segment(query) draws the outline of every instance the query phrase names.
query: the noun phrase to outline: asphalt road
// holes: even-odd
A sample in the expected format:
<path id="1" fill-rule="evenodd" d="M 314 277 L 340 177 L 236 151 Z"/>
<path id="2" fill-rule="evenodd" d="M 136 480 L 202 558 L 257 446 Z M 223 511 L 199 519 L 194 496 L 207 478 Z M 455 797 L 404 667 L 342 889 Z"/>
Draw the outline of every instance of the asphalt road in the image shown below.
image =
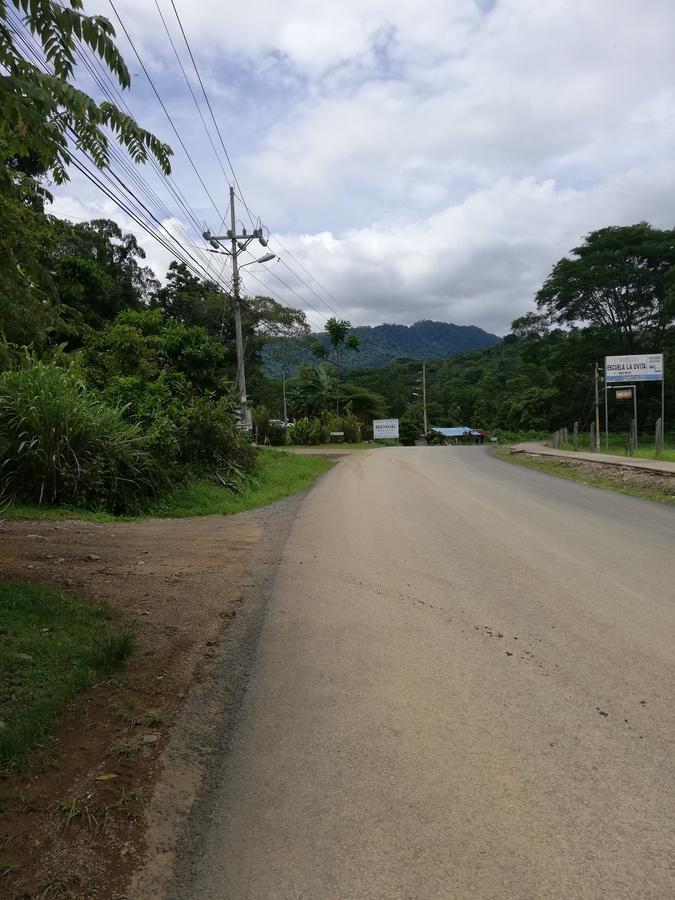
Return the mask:
<path id="1" fill-rule="evenodd" d="M 675 710 L 673 687 L 675 652 L 675 509 L 561 480 L 494 459 L 481 448 L 397 448 L 353 455 L 338 464 L 308 495 L 294 519 L 277 574 L 238 728 L 227 753 L 213 763 L 220 772 L 198 835 L 199 850 L 178 892 L 182 897 L 264 900 L 268 898 L 631 898 L 675 897 Z"/>

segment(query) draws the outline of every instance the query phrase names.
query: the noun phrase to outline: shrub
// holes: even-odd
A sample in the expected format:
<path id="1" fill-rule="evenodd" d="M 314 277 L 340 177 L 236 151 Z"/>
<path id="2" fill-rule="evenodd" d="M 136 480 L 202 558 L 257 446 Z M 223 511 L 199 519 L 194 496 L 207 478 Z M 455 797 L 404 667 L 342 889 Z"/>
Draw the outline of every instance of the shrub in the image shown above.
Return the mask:
<path id="1" fill-rule="evenodd" d="M 121 511 L 133 506 L 145 495 L 153 491 L 159 480 L 159 470 L 147 449 L 147 441 L 138 426 L 125 420 L 123 408 L 106 404 L 86 388 L 72 370 L 65 370 L 50 364 L 31 362 L 22 369 L 0 373 L 0 471 L 7 495 L 11 498 L 41 504 L 75 504 Z"/>
<path id="2" fill-rule="evenodd" d="M 255 452 L 247 435 L 235 426 L 240 401 L 227 378 L 225 352 L 221 342 L 212 339 L 202 328 L 185 326 L 169 319 L 158 311 L 125 311 L 101 332 L 95 334 L 85 347 L 84 358 L 87 376 L 99 389 L 104 399 L 123 408 L 125 417 L 136 422 L 147 436 L 149 449 L 164 471 L 176 477 L 187 467 L 248 471 L 253 467 Z"/>
<path id="3" fill-rule="evenodd" d="M 306 418 L 301 418 L 289 427 L 288 432 L 290 442 L 295 445 L 299 445 L 315 443 L 313 439 L 314 431 L 311 421 Z"/>
<path id="4" fill-rule="evenodd" d="M 275 446 L 282 446 L 286 443 L 287 437 L 287 429 L 281 422 L 273 420 L 268 423 L 267 430 L 267 435 L 270 445 Z"/>

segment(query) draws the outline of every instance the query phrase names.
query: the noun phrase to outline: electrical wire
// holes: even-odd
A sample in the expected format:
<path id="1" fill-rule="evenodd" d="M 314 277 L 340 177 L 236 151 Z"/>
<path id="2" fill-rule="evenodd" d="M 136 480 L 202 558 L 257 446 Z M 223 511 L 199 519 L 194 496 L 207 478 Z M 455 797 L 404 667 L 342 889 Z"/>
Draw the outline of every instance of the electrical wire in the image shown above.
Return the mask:
<path id="1" fill-rule="evenodd" d="M 140 225 L 142 229 L 161 244 L 169 253 L 187 266 L 197 277 L 212 281 L 216 278 L 216 283 L 221 280 L 226 261 L 219 277 L 209 270 L 213 262 L 203 252 L 203 250 L 188 242 L 196 253 L 202 256 L 202 262 L 196 259 L 194 253 L 183 244 L 138 197 L 125 181 L 110 167 L 106 170 L 101 170 L 96 167 L 96 174 L 88 170 L 82 159 L 78 160 L 70 155 L 77 160 L 76 169 L 100 189 L 127 215 Z M 21 43 L 24 50 L 44 72 L 51 73 L 40 46 L 21 20 L 10 10 L 14 26 L 13 34 Z M 126 168 L 141 190 L 145 189 L 146 200 L 149 189 L 121 153 L 116 144 L 111 144 L 109 148 L 111 158 Z M 91 157 L 79 148 L 84 158 L 96 166 Z M 148 224 L 144 213 L 152 219 L 157 227 Z M 77 142 L 75 133 L 70 130 L 72 138 Z M 127 197 L 118 192 L 121 187 Z M 176 218 L 167 210 L 170 219 Z M 116 185 L 111 184 L 112 179 L 116 181 Z M 165 233 L 159 233 L 158 228 Z"/>
<path id="2" fill-rule="evenodd" d="M 233 178 L 234 183 L 243 199 L 243 192 L 240 186 L 228 152 L 206 91 L 193 53 L 176 6 L 174 0 L 170 0 L 171 4 L 195 72 L 219 139 Z M 251 225 L 255 229 L 255 224 L 249 210 L 249 215 L 251 219 Z M 244 202 L 245 208 L 249 209 Z"/>
<path id="3" fill-rule="evenodd" d="M 200 173 L 195 164 L 158 91 L 150 75 L 115 6 L 113 0 L 109 0 L 109 3 L 148 81 L 178 140 L 214 209 L 219 218 L 224 221 L 224 217 L 220 212 Z"/>

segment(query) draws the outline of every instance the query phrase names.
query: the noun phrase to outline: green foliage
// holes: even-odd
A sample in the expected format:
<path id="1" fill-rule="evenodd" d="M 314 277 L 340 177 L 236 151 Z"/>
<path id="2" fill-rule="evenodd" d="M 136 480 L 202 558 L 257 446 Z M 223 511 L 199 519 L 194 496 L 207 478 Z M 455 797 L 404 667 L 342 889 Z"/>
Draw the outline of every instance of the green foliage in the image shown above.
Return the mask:
<path id="1" fill-rule="evenodd" d="M 357 443 L 361 441 L 361 425 L 353 414 L 341 415 L 334 414 L 321 418 L 300 418 L 288 428 L 288 435 L 290 443 L 296 445 L 314 445 L 325 444 L 330 440 L 331 432 L 343 432 L 345 443 Z"/>
<path id="2" fill-rule="evenodd" d="M 72 370 L 64 370 L 52 364 L 28 361 L 24 368 L 0 374 L 0 472 L 7 497 L 14 500 L 44 504 L 76 504 L 118 511 L 135 505 L 141 497 L 154 490 L 159 481 L 158 469 L 148 450 L 148 440 L 137 425 L 125 419 L 122 407 L 105 403 L 88 389 Z"/>
<path id="3" fill-rule="evenodd" d="M 228 379 L 227 356 L 222 344 L 208 335 L 203 328 L 183 325 L 156 310 L 125 311 L 100 332 L 94 333 L 85 345 L 84 366 L 88 378 L 110 402 L 123 405 L 127 416 L 137 422 L 146 434 L 150 451 L 167 472 L 178 466 L 208 466 L 217 468 L 233 464 L 249 469 L 253 463 L 254 451 L 246 435 L 235 428 L 235 418 L 238 400 Z"/>
<path id="4" fill-rule="evenodd" d="M 637 336 L 646 332 L 661 331 L 675 321 L 675 229 L 658 230 L 643 222 L 636 225 L 603 228 L 586 236 L 584 243 L 571 251 L 573 259 L 564 258 L 558 262 L 537 296 L 537 306 L 549 320 L 565 325 L 586 325 L 611 331 L 631 349 Z"/>
<path id="5" fill-rule="evenodd" d="M 420 360 L 441 360 L 453 354 L 491 346 L 499 343 L 499 338 L 475 326 L 460 326 L 444 322 L 420 321 L 411 325 L 387 324 L 354 327 L 351 332 L 359 338 L 359 354 L 344 354 L 342 362 L 343 371 L 357 368 L 376 368 L 388 366 L 401 359 Z M 310 341 L 288 341 L 295 355 L 287 366 L 287 372 L 293 373 L 300 362 L 310 362 L 312 357 L 325 359 L 329 356 L 331 345 L 326 333 L 311 335 Z M 266 345 L 263 351 L 266 372 L 276 376 L 280 370 L 272 356 L 270 345 Z"/>
<path id="6" fill-rule="evenodd" d="M 347 443 L 357 443 L 361 441 L 361 425 L 357 418 L 351 413 L 340 415 L 329 415 L 325 420 L 325 426 L 330 436 L 330 432 L 344 432 L 344 441 Z"/>
<path id="7" fill-rule="evenodd" d="M 328 432 L 326 428 L 322 426 L 318 419 L 311 419 L 303 417 L 292 424 L 288 430 L 289 442 L 294 445 L 310 445 L 324 443 L 328 438 Z"/>
<path id="8" fill-rule="evenodd" d="M 238 493 L 225 489 L 216 479 L 200 477 L 181 481 L 172 490 L 158 498 L 149 509 L 150 514 L 158 516 L 183 517 L 232 514 L 268 505 L 307 488 L 317 476 L 330 468 L 330 462 L 324 459 L 264 448 L 258 454 L 252 477 L 245 482 Z"/>
<path id="9" fill-rule="evenodd" d="M 69 146 L 73 143 L 86 152 L 100 169 L 108 167 L 110 157 L 109 134 L 126 149 L 135 162 L 144 162 L 153 155 L 167 174 L 172 150 L 109 102 L 96 104 L 90 96 L 72 85 L 78 41 L 86 44 L 125 89 L 130 85 L 129 73 L 114 43 L 114 30 L 105 17 L 83 15 L 81 0 L 0 0 L 0 215 L 0 330 L 13 342 L 39 344 L 46 328 L 54 326 L 59 317 L 50 301 L 57 295 L 51 268 L 43 259 L 53 225 L 43 213 L 44 201 L 52 198 L 38 181 L 45 177 L 60 185 L 67 180 L 72 159 Z M 24 26 L 35 36 L 39 61 L 28 55 L 20 38 Z"/>
<path id="10" fill-rule="evenodd" d="M 0 728 L 0 770 L 6 771 L 22 766 L 35 743 L 43 739 L 50 725 L 76 693 L 86 688 L 98 673 L 109 674 L 125 660 L 133 648 L 133 635 L 112 625 L 102 610 L 43 587 L 4 582 L 0 586 L 0 620 L 4 629 L 0 646 L 0 707 L 3 724 Z"/>
<path id="11" fill-rule="evenodd" d="M 113 41 L 114 30 L 109 21 L 101 16 L 89 17 L 83 14 L 81 0 L 71 0 L 63 5 L 53 0 L 11 0 L 28 28 L 40 43 L 46 60 L 44 69 L 27 58 L 10 25 L 14 17 L 8 14 L 7 4 L 4 0 L 0 5 L 0 64 L 6 73 L 0 80 L 0 155 L 4 162 L 13 157 L 35 153 L 56 184 L 68 179 L 67 171 L 71 158 L 68 148 L 69 133 L 73 134 L 78 145 L 92 156 L 97 166 L 106 167 L 109 161 L 109 141 L 103 129 L 107 127 L 136 162 L 145 162 L 150 154 L 156 158 L 166 173 L 170 172 L 169 148 L 109 102 L 97 104 L 86 94 L 71 84 L 76 59 L 75 48 L 79 40 L 101 59 L 122 88 L 129 88 L 130 80 L 128 70 Z"/>
<path id="12" fill-rule="evenodd" d="M 316 416 L 325 414 L 335 401 L 336 393 L 336 378 L 333 370 L 328 365 L 310 365 L 302 364 L 296 377 L 288 382 L 288 395 L 291 409 L 294 415 L 309 416 Z"/>
<path id="13" fill-rule="evenodd" d="M 64 336 L 76 341 L 89 328 L 100 328 L 125 309 L 142 309 L 159 286 L 151 270 L 140 263 L 146 256 L 133 234 L 124 234 L 115 222 L 104 219 L 96 219 L 86 223 L 72 224 L 51 218 L 52 234 L 44 260 L 45 267 L 50 268 L 59 300 L 59 308 Z"/>
<path id="14" fill-rule="evenodd" d="M 229 311 L 230 298 L 214 283 L 197 278 L 183 262 L 172 261 L 168 270 L 166 284 L 157 290 L 150 303 L 151 307 L 158 307 L 168 316 L 185 326 L 200 326 L 213 335 L 220 334 Z"/>

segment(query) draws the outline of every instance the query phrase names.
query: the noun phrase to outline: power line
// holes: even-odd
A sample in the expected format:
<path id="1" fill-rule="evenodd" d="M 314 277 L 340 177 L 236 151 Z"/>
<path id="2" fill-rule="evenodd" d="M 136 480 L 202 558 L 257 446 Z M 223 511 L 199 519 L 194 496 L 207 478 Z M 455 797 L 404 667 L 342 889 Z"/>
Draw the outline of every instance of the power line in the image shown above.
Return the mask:
<path id="1" fill-rule="evenodd" d="M 219 276 L 210 270 L 214 262 L 206 255 L 201 247 L 193 243 L 177 217 L 160 200 L 122 153 L 115 143 L 109 145 L 110 164 L 106 172 L 99 170 L 94 182 L 99 188 L 105 178 L 110 188 L 104 193 L 129 216 L 130 211 L 126 202 L 121 201 L 120 196 L 111 184 L 111 178 L 115 179 L 128 196 L 130 203 L 136 206 L 134 218 L 148 234 L 158 240 L 158 233 L 154 226 L 148 226 L 143 216 L 144 211 L 165 233 L 160 241 L 161 245 L 198 275 L 216 283 L 222 280 L 225 263 Z M 15 33 L 25 50 L 45 72 L 51 73 L 41 46 L 19 18 L 10 10 L 18 27 Z M 151 205 L 156 204 L 160 209 L 158 216 L 156 205 L 154 214 L 115 172 L 112 162 L 116 162 L 131 181 L 135 184 Z M 100 89 L 109 100 L 116 102 L 106 87 L 97 77 L 83 52 L 81 43 L 75 46 L 75 51 Z M 175 235 L 170 232 L 159 218 L 162 214 L 162 207 L 167 218 L 175 220 L 178 228 L 183 234 L 191 250 L 185 247 Z M 99 62 L 99 67 L 115 91 L 114 84 Z M 193 256 L 193 251 L 200 257 L 201 263 Z M 160 169 L 159 174 L 164 182 L 165 175 Z M 191 215 L 199 229 L 199 224 L 193 214 Z M 151 156 L 157 170 L 159 165 Z M 124 107 L 128 108 L 121 97 Z M 85 154 L 85 158 L 92 159 Z"/>
<path id="2" fill-rule="evenodd" d="M 276 242 L 317 285 L 342 311 L 355 325 L 359 326 L 360 324 L 342 304 L 325 288 L 293 254 L 282 242 L 278 236 L 268 230 L 269 240 Z M 281 261 L 294 277 L 322 303 L 337 318 L 342 317 L 329 302 L 322 297 L 295 271 L 287 264 L 283 258 L 279 257 Z M 250 216 L 253 215 L 242 197 L 238 195 L 238 198 L 246 208 Z"/>
<path id="3" fill-rule="evenodd" d="M 158 12 L 171 46 L 192 98 L 217 161 L 229 186 L 229 178 L 218 153 L 196 97 L 186 73 L 178 52 L 159 4 L 158 0 L 154 0 Z"/>
<path id="4" fill-rule="evenodd" d="M 149 73 L 116 8 L 112 0 L 109 0 L 110 5 L 148 81 L 178 140 L 218 216 L 224 221 L 225 217 L 221 214 L 193 160 L 174 123 L 172 118 L 165 105 L 151 78 Z"/>
<path id="5" fill-rule="evenodd" d="M 232 173 L 234 184 L 242 197 L 242 202 L 248 212 L 248 208 L 243 200 L 243 192 L 239 183 L 226 147 L 219 127 L 201 77 L 198 67 L 176 6 L 174 0 L 170 0 L 172 7 L 191 60 L 205 100 L 208 108 L 229 167 Z M 251 225 L 255 229 L 255 224 L 249 210 L 249 216 L 251 220 Z"/>
<path id="6" fill-rule="evenodd" d="M 155 206 L 155 212 L 159 209 L 160 214 L 169 219 L 175 220 L 186 241 L 192 246 L 209 271 L 214 263 L 197 244 L 193 243 L 190 237 L 185 230 L 181 222 L 158 196 L 141 176 L 138 170 L 121 152 L 115 145 L 111 146 L 111 156 L 117 163 L 131 181 L 135 183 L 148 202 Z M 103 82 L 98 77 L 86 55 L 82 51 L 81 45 L 76 47 L 76 53 L 105 97 L 115 103 L 114 98 Z M 160 169 L 160 175 L 163 181 L 165 176 Z"/>

